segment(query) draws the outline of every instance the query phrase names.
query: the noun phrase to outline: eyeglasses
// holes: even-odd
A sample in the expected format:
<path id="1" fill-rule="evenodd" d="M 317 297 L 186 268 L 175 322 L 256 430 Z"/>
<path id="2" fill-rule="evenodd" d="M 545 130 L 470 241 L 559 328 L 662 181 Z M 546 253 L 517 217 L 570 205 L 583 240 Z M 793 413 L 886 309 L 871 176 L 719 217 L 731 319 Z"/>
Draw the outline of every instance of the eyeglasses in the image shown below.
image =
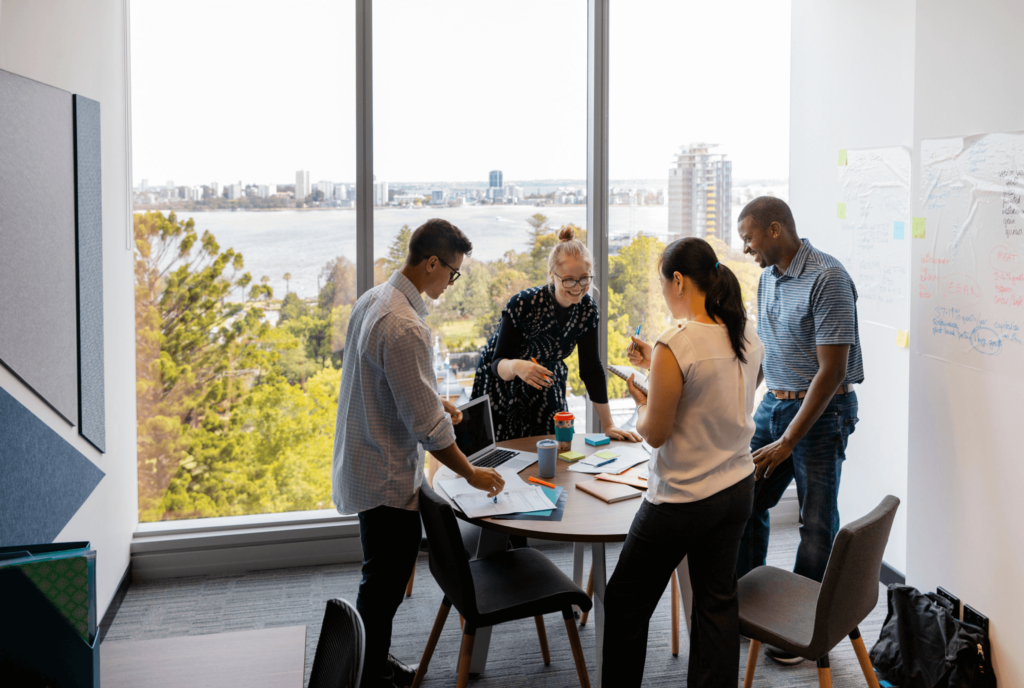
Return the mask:
<path id="1" fill-rule="evenodd" d="M 438 257 L 439 262 L 452 271 L 452 273 L 449 277 L 448 284 L 454 284 L 462 274 L 457 270 Z"/>
<path id="2" fill-rule="evenodd" d="M 569 289 L 575 288 L 577 286 L 588 287 L 593 280 L 593 276 L 584 276 L 578 279 L 568 278 L 570 279 L 563 278 L 555 273 L 554 273 L 561 281 L 564 288 Z"/>

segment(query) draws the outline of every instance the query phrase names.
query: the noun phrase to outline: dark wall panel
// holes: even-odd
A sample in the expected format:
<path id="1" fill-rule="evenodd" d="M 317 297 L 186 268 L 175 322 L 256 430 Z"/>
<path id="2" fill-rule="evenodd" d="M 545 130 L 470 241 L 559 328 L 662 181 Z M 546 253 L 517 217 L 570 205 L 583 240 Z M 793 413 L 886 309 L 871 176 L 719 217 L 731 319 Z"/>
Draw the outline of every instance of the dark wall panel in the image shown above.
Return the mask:
<path id="1" fill-rule="evenodd" d="M 52 542 L 93 491 L 105 474 L 88 459 L 0 387 L 0 547 Z"/>
<path id="2" fill-rule="evenodd" d="M 72 96 L 67 92 L 0 70 L 0 360 L 71 424 L 78 422 L 77 286 L 75 236 Z"/>
<path id="3" fill-rule="evenodd" d="M 104 345 L 101 165 L 100 124 L 100 103 L 75 94 L 74 98 L 75 168 L 78 277 L 78 341 L 80 434 L 100 450 L 105 451 Z"/>

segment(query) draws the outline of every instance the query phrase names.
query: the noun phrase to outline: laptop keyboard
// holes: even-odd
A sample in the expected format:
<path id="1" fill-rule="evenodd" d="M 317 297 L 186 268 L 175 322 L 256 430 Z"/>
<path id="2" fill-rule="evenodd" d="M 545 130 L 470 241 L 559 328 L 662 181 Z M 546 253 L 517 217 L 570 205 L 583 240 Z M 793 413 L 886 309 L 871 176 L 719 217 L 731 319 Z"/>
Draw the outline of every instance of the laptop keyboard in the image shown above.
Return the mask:
<path id="1" fill-rule="evenodd" d="M 472 462 L 474 466 L 484 468 L 493 468 L 502 465 L 519 454 L 517 451 L 498 449 L 487 454 Z"/>

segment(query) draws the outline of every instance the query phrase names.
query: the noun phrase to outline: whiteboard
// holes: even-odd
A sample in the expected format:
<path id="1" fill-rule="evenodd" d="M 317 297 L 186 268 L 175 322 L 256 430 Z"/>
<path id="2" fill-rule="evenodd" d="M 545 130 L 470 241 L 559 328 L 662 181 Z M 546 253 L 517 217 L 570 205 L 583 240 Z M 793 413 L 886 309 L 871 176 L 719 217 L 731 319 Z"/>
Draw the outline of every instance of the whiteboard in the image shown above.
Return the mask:
<path id="1" fill-rule="evenodd" d="M 910 313 L 911 151 L 903 146 L 846 151 L 846 165 L 840 165 L 838 175 L 838 197 L 841 204 L 837 209 L 843 249 L 835 254 L 850 274 L 858 292 L 857 312 L 859 320 L 883 325 L 898 330 L 909 330 Z"/>
<path id="2" fill-rule="evenodd" d="M 969 367 L 1016 378 L 1024 378 L 1024 344 L 1021 333 L 1024 316 L 1024 275 L 1019 260 L 1024 247 L 1024 220 L 1021 197 L 1024 192 L 1024 133 L 1000 133 L 921 141 L 919 207 L 923 209 L 923 238 L 914 238 L 915 294 L 921 308 L 917 308 L 912 339 L 915 352 Z"/>

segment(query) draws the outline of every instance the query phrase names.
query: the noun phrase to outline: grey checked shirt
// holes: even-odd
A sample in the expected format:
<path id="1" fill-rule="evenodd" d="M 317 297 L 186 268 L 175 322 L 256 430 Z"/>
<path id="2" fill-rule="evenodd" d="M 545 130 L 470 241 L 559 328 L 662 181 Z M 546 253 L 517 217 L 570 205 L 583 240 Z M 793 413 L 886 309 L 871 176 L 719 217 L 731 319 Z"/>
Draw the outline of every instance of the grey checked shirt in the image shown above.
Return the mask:
<path id="1" fill-rule="evenodd" d="M 343 359 L 333 459 L 333 499 L 340 513 L 358 513 L 381 505 L 411 510 L 418 509 L 418 490 L 423 476 L 424 452 L 446 448 L 456 441 L 450 416 L 444 411 L 436 389 L 436 380 L 432 365 L 431 334 L 424 320 L 427 310 L 416 287 L 398 271 L 387 282 L 368 291 L 356 302 L 349 320 Z"/>

